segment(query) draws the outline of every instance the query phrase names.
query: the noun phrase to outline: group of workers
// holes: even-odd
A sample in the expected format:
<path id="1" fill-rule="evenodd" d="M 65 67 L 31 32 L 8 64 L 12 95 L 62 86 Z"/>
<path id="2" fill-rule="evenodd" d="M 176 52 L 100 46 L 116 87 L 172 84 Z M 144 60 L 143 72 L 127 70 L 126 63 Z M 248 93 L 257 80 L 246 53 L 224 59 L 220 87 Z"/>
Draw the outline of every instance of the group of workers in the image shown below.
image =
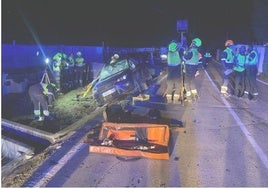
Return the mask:
<path id="1" fill-rule="evenodd" d="M 196 87 L 196 81 L 195 77 L 199 75 L 200 60 L 201 56 L 200 55 L 199 48 L 202 44 L 202 41 L 198 38 L 194 38 L 191 43 L 189 48 L 185 49 L 180 46 L 174 41 L 171 42 L 168 47 L 167 64 L 167 85 L 165 94 L 166 100 L 167 98 L 167 103 L 178 103 L 179 101 L 184 100 L 184 93 L 186 93 L 186 101 L 192 101 L 198 99 L 198 93 Z"/>
<path id="2" fill-rule="evenodd" d="M 57 52 L 53 57 L 53 61 L 50 68 L 52 74 L 52 78 L 51 83 L 47 72 L 46 70 L 41 81 L 31 86 L 28 91 L 31 100 L 34 106 L 34 119 L 41 122 L 46 122 L 51 120 L 51 116 L 49 111 L 49 107 L 53 105 L 53 101 L 55 98 L 56 94 L 60 94 L 62 90 L 68 85 L 73 88 L 82 87 L 84 83 L 84 76 L 87 71 L 85 61 L 80 51 L 76 52 L 76 57 L 71 53 L 68 58 L 65 53 Z"/>
<path id="3" fill-rule="evenodd" d="M 221 92 L 224 96 L 228 96 L 233 95 L 236 97 L 241 97 L 245 96 L 251 100 L 256 100 L 258 95 L 258 91 L 257 86 L 256 79 L 258 71 L 257 69 L 258 61 L 258 53 L 256 49 L 254 49 L 252 45 L 246 45 L 248 46 L 242 45 L 236 49 L 233 41 L 228 39 L 225 43 L 225 49 L 222 53 L 221 60 L 223 71 L 223 83 L 221 87 Z M 234 86 L 233 93 L 231 90 L 230 79 L 234 77 Z"/>
<path id="4" fill-rule="evenodd" d="M 165 95 L 167 103 L 177 103 L 182 100 L 190 102 L 198 100 L 198 94 L 196 86 L 196 78 L 199 74 L 199 69 L 201 66 L 207 66 L 207 62 L 202 64 L 202 59 L 206 59 L 205 56 L 211 57 L 210 53 L 203 57 L 199 49 L 203 42 L 198 38 L 194 38 L 191 43 L 190 47 L 186 50 L 173 41 L 168 45 L 167 68 L 167 85 Z M 225 48 L 221 55 L 221 61 L 223 73 L 223 83 L 220 90 L 224 96 L 228 96 L 232 95 L 238 97 L 244 96 L 251 100 L 256 100 L 258 95 L 256 80 L 257 75 L 258 53 L 256 49 L 254 49 L 252 45 L 242 45 L 236 49 L 233 41 L 228 39 L 225 43 Z M 230 80 L 232 78 L 234 79 L 233 92 L 231 91 Z"/>
<path id="5" fill-rule="evenodd" d="M 85 63 L 85 59 L 83 58 L 82 54 L 79 50 L 76 54 L 76 58 L 72 52 L 68 57 L 65 53 L 63 53 L 59 52 L 54 55 L 51 69 L 53 74 L 54 80 L 59 91 L 63 89 L 70 88 L 74 89 L 75 88 L 84 86 L 84 80 L 85 74 L 89 73 L 88 72 L 88 68 Z"/>

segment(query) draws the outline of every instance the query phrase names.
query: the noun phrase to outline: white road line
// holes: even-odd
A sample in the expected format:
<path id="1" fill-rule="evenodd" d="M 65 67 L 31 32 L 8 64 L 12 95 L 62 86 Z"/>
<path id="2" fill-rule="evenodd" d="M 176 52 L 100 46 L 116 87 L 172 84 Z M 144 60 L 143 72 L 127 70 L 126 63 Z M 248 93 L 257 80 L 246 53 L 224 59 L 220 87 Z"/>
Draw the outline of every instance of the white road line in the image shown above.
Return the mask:
<path id="1" fill-rule="evenodd" d="M 57 172 L 61 170 L 64 165 L 79 151 L 84 147 L 89 146 L 83 143 L 79 142 L 78 144 L 71 148 L 71 150 L 62 158 L 58 161 L 58 163 L 46 172 L 45 173 L 43 178 L 37 182 L 36 183 L 33 187 L 43 187 L 55 176 Z"/>
<path id="2" fill-rule="evenodd" d="M 242 122 L 238 116 L 235 112 L 231 107 L 227 100 L 222 96 L 221 96 L 219 91 L 217 87 L 208 74 L 206 70 L 205 71 L 205 72 L 207 76 L 214 88 L 219 94 L 220 95 L 222 100 L 235 120 L 246 137 L 250 143 L 253 147 L 255 151 L 265 166 L 268 171 L 268 158 L 265 154 L 261 148 L 257 143 L 253 137 Z"/>
<path id="3" fill-rule="evenodd" d="M 163 76 L 159 81 L 158 79 L 157 83 L 161 83 L 166 77 L 167 79 L 167 75 Z"/>
<path id="4" fill-rule="evenodd" d="M 258 81 L 265 85 L 268 85 L 268 83 L 263 81 L 259 79 L 256 80 Z"/>
<path id="5" fill-rule="evenodd" d="M 46 172 L 45 173 L 43 178 L 37 182 L 35 184 L 33 187 L 42 187 L 48 183 L 51 178 L 55 176 L 58 171 L 60 171 L 65 164 L 80 150 L 87 145 L 79 142 L 78 144 L 73 147 L 72 148 L 64 157 L 59 160 L 58 164 L 54 166 Z M 165 75 L 158 81 L 159 83 L 163 81 L 167 76 Z"/>

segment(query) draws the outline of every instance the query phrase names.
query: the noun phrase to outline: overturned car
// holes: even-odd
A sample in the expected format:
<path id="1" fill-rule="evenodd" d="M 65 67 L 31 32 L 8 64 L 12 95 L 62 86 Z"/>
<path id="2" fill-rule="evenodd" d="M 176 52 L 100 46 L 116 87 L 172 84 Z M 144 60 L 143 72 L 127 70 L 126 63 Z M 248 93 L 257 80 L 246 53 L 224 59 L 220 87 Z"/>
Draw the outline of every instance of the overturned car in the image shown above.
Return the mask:
<path id="1" fill-rule="evenodd" d="M 111 63 L 107 64 L 102 68 L 100 73 L 98 77 L 95 81 L 93 88 L 93 95 L 99 106 L 101 106 L 112 101 L 121 96 L 128 93 L 135 92 L 141 92 L 147 89 L 148 85 L 154 77 L 146 64 L 142 63 L 139 63 L 133 59 L 126 58 L 118 61 L 112 64 Z"/>

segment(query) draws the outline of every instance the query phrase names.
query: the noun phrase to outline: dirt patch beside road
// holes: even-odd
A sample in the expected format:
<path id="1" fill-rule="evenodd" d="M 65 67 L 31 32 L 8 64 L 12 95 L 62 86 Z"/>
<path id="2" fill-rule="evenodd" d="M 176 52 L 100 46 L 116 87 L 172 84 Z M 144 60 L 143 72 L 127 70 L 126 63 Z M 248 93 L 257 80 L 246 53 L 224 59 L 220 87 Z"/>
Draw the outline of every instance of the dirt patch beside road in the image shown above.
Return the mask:
<path id="1" fill-rule="evenodd" d="M 33 116 L 34 118 L 33 109 L 33 105 L 29 97 L 27 92 L 14 94 L 14 93 L 9 94 L 2 97 L 2 118 L 22 124 L 37 128 L 49 132 L 54 133 L 63 129 L 78 121 L 80 119 L 94 111 L 98 107 L 96 102 L 91 94 L 88 95 L 86 100 L 78 101 L 74 100 L 79 93 L 83 92 L 83 88 L 78 88 L 58 97 L 54 103 L 52 108 L 50 108 L 50 111 L 52 119 L 47 125 L 44 125 L 43 122 L 34 121 Z"/>
<path id="2" fill-rule="evenodd" d="M 83 88 L 78 88 L 80 89 L 73 90 L 65 94 L 58 97 L 50 111 L 52 114 L 53 119 L 46 126 L 41 122 L 33 121 L 33 105 L 31 102 L 27 92 L 23 93 L 15 94 L 9 94 L 2 97 L 2 118 L 22 124 L 39 129 L 44 130 L 48 132 L 55 133 L 66 128 L 71 125 L 85 119 L 89 115 L 95 112 L 98 106 L 96 102 L 91 94 L 88 95 L 86 100 L 80 101 L 74 100 L 79 93 L 83 92 Z M 7 187 L 21 187 L 23 184 L 39 166 L 57 147 L 61 143 L 57 143 L 52 145 L 43 152 L 36 155 L 32 158 L 24 162 L 15 169 L 11 174 L 4 177 L 2 175 L 2 186 Z"/>

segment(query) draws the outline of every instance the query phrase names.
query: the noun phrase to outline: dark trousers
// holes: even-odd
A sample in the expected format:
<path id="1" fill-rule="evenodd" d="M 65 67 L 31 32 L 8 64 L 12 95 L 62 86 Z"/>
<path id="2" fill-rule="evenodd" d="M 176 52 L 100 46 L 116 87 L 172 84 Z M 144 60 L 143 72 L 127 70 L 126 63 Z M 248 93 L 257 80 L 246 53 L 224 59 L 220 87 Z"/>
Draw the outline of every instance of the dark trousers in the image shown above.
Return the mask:
<path id="1" fill-rule="evenodd" d="M 235 72 L 235 82 L 234 95 L 240 97 L 243 95 L 245 87 L 245 71 L 240 72 L 236 71 Z"/>
<path id="2" fill-rule="evenodd" d="M 253 66 L 249 66 L 246 68 L 245 75 L 245 92 L 246 90 L 249 94 L 254 95 L 256 95 L 258 93 L 257 89 L 257 85 L 256 81 L 257 73 L 258 72 L 257 67 L 256 65 L 251 65 Z"/>
<path id="3" fill-rule="evenodd" d="M 76 84 L 81 87 L 83 86 L 83 82 L 84 68 L 85 70 L 84 66 L 80 67 L 76 67 L 75 69 L 76 71 L 75 72 L 75 76 Z"/>
<path id="4" fill-rule="evenodd" d="M 31 100 L 34 106 L 34 111 L 35 115 L 41 115 L 41 108 L 44 111 L 48 111 L 48 102 L 46 98 L 43 93 L 43 89 L 41 87 L 39 83 L 34 85 L 33 85 L 30 87 L 28 92 Z"/>
<path id="5" fill-rule="evenodd" d="M 180 65 L 178 66 L 168 66 L 167 84 L 166 94 L 168 94 L 172 95 L 172 94 L 175 89 L 175 92 L 174 93 L 179 95 L 180 94 L 181 84 L 181 67 Z"/>

